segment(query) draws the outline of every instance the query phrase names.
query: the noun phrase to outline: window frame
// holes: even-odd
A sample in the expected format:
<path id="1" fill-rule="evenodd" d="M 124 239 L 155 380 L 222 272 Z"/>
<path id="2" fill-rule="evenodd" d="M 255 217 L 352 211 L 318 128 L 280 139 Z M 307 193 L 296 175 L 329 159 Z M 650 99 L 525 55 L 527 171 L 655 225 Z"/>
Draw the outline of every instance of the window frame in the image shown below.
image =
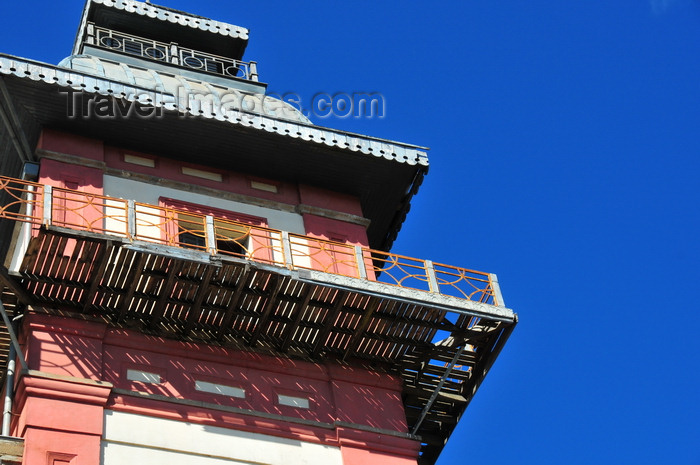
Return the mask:
<path id="1" fill-rule="evenodd" d="M 266 228 L 268 227 L 267 219 L 265 218 L 242 213 L 165 197 L 160 197 L 159 202 L 160 206 L 185 212 L 205 216 L 209 215 L 215 217 L 215 224 L 217 219 L 221 219 L 255 227 Z M 221 251 L 225 248 L 219 248 L 217 239 L 217 253 L 222 253 L 223 255 L 255 260 L 255 250 L 253 247 L 254 243 L 258 243 L 259 239 L 252 241 L 249 231 L 247 234 L 247 242 L 244 246 L 238 237 L 232 241 L 243 249 L 243 252 Z M 197 237 L 191 228 L 176 229 L 177 220 L 169 227 L 173 230 L 168 231 L 169 235 L 178 239 L 176 242 L 180 247 L 187 247 L 186 243 L 180 240 L 182 236 L 182 230 L 187 231 L 184 233 Z M 269 252 L 261 254 L 266 256 L 259 256 L 258 260 L 269 260 L 271 254 Z M 194 248 L 206 250 L 206 240 L 203 247 L 198 245 Z M 202 229 L 202 237 L 204 237 L 204 229 Z M 268 238 L 265 242 L 269 242 Z"/>

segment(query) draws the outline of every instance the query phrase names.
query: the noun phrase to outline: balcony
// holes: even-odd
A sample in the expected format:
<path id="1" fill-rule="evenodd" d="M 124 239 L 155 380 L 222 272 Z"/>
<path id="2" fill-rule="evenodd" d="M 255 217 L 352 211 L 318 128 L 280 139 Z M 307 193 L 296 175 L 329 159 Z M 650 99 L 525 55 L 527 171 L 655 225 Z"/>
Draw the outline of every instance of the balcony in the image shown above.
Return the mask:
<path id="1" fill-rule="evenodd" d="M 422 441 L 422 463 L 433 463 L 518 320 L 504 305 L 495 275 L 360 247 L 185 211 L 2 177 L 0 181 L 0 217 L 16 222 L 12 266 L 0 275 L 0 282 L 19 304 L 40 312 L 95 319 L 161 336 L 223 345 L 316 361 L 335 360 L 372 365 L 376 369 L 399 373 L 404 381 L 404 405 L 410 430 L 407 434 Z"/>
<path id="2" fill-rule="evenodd" d="M 0 217 L 54 229 L 65 229 L 126 239 L 131 243 L 145 242 L 181 248 L 184 257 L 192 250 L 205 252 L 212 255 L 223 255 L 286 268 L 292 270 L 305 269 L 340 275 L 365 281 L 379 282 L 401 288 L 447 296 L 498 306 L 501 298 L 495 275 L 347 244 L 329 241 L 191 212 L 65 189 L 0 176 L 0 190 L 11 200 L 0 208 Z"/>
<path id="3" fill-rule="evenodd" d="M 88 22 L 85 43 L 108 51 L 137 56 L 152 61 L 178 66 L 195 71 L 204 72 L 229 78 L 236 78 L 258 82 L 257 66 L 256 62 L 246 62 L 191 49 L 181 46 L 176 43 L 167 43 L 136 36 L 97 26 Z"/>

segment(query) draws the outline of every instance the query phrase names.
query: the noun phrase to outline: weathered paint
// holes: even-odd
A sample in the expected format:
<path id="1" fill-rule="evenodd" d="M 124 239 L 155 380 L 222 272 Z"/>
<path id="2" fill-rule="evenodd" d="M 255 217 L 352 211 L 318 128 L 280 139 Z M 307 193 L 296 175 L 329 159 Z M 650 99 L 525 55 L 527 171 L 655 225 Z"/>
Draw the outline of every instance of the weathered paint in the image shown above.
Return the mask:
<path id="1" fill-rule="evenodd" d="M 255 460 L 250 457 L 219 454 L 212 445 L 223 438 L 241 444 L 254 440 L 254 450 L 266 449 L 270 456 L 258 457 L 263 463 L 289 463 L 276 461 L 291 443 L 304 452 L 309 463 L 379 464 L 390 463 L 401 465 L 415 464 L 419 443 L 404 436 L 407 430 L 401 399 L 400 378 L 360 368 L 332 363 L 311 363 L 206 345 L 173 341 L 109 327 L 104 324 L 37 314 L 27 314 L 23 326 L 28 362 L 32 371 L 20 380 L 14 432 L 31 440 L 33 448 L 25 455 L 35 461 L 25 463 L 44 463 L 49 453 L 57 457 L 74 457 L 70 463 L 97 464 L 101 452 L 106 464 L 118 464 L 135 454 L 152 454 L 154 460 L 179 463 L 189 457 L 194 457 L 190 463 L 219 464 L 204 458 L 210 455 L 234 464 L 236 460 Z M 197 388 L 197 382 L 236 388 L 236 397 Z M 308 399 L 308 409 L 279 403 L 279 395 Z M 159 440 L 176 442 L 153 443 L 151 431 L 172 431 Z M 204 449 L 194 447 L 187 437 L 198 437 Z M 148 379 L 133 375 L 139 372 L 149 373 Z M 107 429 L 103 435 L 103 418 Z"/>

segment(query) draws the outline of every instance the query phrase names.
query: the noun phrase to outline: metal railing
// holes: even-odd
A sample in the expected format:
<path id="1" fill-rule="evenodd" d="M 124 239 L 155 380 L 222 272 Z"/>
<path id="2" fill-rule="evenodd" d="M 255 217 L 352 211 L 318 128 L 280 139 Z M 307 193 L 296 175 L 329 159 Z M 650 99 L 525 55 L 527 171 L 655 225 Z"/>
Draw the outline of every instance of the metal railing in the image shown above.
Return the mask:
<path id="1" fill-rule="evenodd" d="M 371 249 L 278 230 L 193 212 L 34 183 L 0 176 L 0 217 L 44 227 L 54 226 L 127 238 L 132 241 L 142 241 L 200 250 L 212 254 L 221 254 L 292 269 L 309 269 L 469 300 L 494 305 L 503 305 L 495 275 Z"/>
<path id="2" fill-rule="evenodd" d="M 114 51 L 134 55 L 151 60 L 173 64 L 183 67 L 229 77 L 235 77 L 254 81 L 258 80 L 256 62 L 246 62 L 203 52 L 180 46 L 176 43 L 167 43 L 136 36 L 96 26 L 89 22 L 85 40 L 87 44 Z"/>

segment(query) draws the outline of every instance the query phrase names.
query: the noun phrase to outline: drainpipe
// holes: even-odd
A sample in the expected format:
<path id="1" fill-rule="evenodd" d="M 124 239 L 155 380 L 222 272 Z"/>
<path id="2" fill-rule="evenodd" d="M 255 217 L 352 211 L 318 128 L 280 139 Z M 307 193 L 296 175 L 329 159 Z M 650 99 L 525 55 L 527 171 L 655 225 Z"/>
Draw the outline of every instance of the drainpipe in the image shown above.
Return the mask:
<path id="1" fill-rule="evenodd" d="M 11 419 L 12 406 L 14 383 L 15 359 L 18 358 L 21 366 L 24 371 L 28 371 L 28 366 L 22 352 L 18 341 L 15 334 L 14 323 L 9 318 L 1 300 L 0 301 L 0 313 L 5 324 L 11 340 L 8 357 L 8 369 L 6 379 L 6 384 L 3 414 L 3 422 L 1 432 L 2 436 L 9 436 Z"/>
<path id="2" fill-rule="evenodd" d="M 2 425 L 2 429 L 0 435 L 4 437 L 10 436 L 10 429 L 12 414 L 12 408 L 14 392 L 14 381 L 16 352 L 14 344 L 10 344 L 6 377 L 5 390 Z"/>

